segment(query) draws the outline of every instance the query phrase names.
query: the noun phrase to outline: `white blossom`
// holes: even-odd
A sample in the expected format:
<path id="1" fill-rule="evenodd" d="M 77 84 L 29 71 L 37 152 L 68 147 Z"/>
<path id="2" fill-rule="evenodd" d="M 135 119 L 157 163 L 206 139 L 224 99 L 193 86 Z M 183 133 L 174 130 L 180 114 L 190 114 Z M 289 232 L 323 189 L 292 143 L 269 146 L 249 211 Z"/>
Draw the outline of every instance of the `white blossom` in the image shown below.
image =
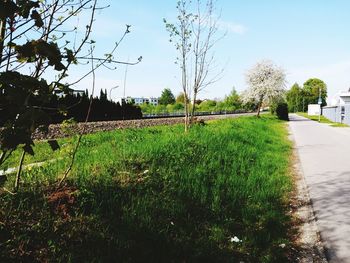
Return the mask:
<path id="1" fill-rule="evenodd" d="M 273 98 L 277 98 L 282 96 L 285 91 L 286 77 L 284 70 L 282 68 L 278 67 L 268 60 L 263 60 L 257 64 L 247 72 L 246 77 L 246 81 L 248 85 L 248 89 L 242 94 L 242 99 L 245 103 L 253 101 L 262 104 L 269 104 Z"/>
<path id="2" fill-rule="evenodd" d="M 280 244 L 279 247 L 284 248 L 286 247 L 286 244 L 282 243 L 284 244 Z"/>
<path id="3" fill-rule="evenodd" d="M 234 243 L 232 242 L 238 243 L 243 241 L 241 240 L 236 236 L 233 237 L 230 237 L 230 242 L 231 242 Z"/>

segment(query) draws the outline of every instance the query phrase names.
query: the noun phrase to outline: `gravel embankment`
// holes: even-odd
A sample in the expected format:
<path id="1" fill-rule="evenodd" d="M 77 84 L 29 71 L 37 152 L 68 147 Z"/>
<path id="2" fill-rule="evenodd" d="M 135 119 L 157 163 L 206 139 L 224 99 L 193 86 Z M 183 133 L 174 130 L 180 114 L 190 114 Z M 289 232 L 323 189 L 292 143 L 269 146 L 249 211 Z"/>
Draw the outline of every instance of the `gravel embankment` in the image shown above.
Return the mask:
<path id="1" fill-rule="evenodd" d="M 182 117 L 176 117 L 172 118 L 145 119 L 134 120 L 114 121 L 93 122 L 83 123 L 79 123 L 70 127 L 74 133 L 80 133 L 87 134 L 102 131 L 109 131 L 117 129 L 132 128 L 141 128 L 153 126 L 164 125 L 172 125 L 182 123 L 185 119 Z M 39 132 L 33 133 L 33 139 L 40 140 L 58 138 L 66 137 L 67 136 L 62 130 L 60 124 L 49 125 L 49 133 L 45 134 Z M 209 116 L 198 116 L 197 119 L 200 120 L 210 120 L 228 118 L 234 118 L 236 117 L 253 115 L 256 113 L 243 113 L 241 114 L 213 115 Z"/>

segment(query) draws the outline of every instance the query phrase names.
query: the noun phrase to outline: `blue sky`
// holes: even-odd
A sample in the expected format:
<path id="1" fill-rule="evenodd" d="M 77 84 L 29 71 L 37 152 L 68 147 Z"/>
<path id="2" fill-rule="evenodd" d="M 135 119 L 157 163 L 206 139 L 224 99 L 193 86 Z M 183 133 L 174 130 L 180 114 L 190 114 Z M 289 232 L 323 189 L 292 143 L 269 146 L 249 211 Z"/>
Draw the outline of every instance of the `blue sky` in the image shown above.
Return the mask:
<path id="1" fill-rule="evenodd" d="M 316 77 L 325 81 L 328 86 L 329 97 L 342 90 L 347 90 L 350 86 L 350 19 L 348 15 L 350 8 L 350 1 L 342 0 L 218 0 L 216 6 L 221 15 L 220 22 L 222 32 L 227 31 L 227 35 L 215 46 L 216 64 L 225 68 L 224 77 L 201 93 L 200 98 L 222 98 L 231 91 L 233 86 L 239 91 L 243 91 L 246 87 L 244 75 L 247 70 L 260 60 L 269 59 L 286 70 L 289 88 L 295 81 L 301 84 L 309 78 Z M 162 90 L 167 87 L 171 89 L 175 95 L 181 91 L 180 84 L 180 71 L 174 63 L 177 52 L 169 41 L 169 37 L 162 20 L 166 18 L 171 21 L 175 21 L 176 11 L 176 0 L 131 0 L 109 1 L 103 0 L 107 4 L 111 4 L 110 8 L 98 12 L 92 38 L 97 41 L 97 48 L 96 53 L 104 54 L 108 51 L 124 32 L 125 24 L 130 24 L 132 33 L 128 35 L 117 51 L 116 56 L 119 60 L 126 60 L 135 61 L 141 54 L 143 58 L 142 64 L 128 68 L 126 87 L 126 95 L 133 96 L 159 96 Z M 120 88 L 113 90 L 113 97 L 121 97 L 124 80 L 125 66 L 120 66 L 117 71 L 102 70 L 97 72 L 97 88 L 109 89 L 119 84 Z M 81 89 L 91 85 L 90 80 L 86 79 L 79 85 Z"/>

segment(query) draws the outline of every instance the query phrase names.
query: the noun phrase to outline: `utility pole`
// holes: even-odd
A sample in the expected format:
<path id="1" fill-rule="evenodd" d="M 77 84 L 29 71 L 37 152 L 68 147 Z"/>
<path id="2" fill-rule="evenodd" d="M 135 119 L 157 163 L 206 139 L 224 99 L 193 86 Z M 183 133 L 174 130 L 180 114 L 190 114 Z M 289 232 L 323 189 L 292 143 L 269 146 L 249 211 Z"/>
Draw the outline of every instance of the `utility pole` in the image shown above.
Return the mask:
<path id="1" fill-rule="evenodd" d="M 321 88 L 319 88 L 319 96 L 318 100 L 319 110 L 319 120 L 318 121 L 320 122 L 321 113 L 322 107 L 321 108 L 322 103 L 321 92 Z"/>

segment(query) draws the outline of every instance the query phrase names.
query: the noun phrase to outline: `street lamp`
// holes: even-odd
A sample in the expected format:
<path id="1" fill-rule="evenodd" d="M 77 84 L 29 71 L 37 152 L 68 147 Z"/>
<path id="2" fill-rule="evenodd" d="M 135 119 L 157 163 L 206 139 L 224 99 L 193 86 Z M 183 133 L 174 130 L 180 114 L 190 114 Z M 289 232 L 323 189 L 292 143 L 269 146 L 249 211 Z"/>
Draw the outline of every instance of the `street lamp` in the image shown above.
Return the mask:
<path id="1" fill-rule="evenodd" d="M 116 86 L 111 88 L 110 91 L 110 95 L 109 93 L 110 97 L 111 102 L 112 100 L 111 93 L 113 89 L 115 89 L 119 87 L 119 85 Z"/>

